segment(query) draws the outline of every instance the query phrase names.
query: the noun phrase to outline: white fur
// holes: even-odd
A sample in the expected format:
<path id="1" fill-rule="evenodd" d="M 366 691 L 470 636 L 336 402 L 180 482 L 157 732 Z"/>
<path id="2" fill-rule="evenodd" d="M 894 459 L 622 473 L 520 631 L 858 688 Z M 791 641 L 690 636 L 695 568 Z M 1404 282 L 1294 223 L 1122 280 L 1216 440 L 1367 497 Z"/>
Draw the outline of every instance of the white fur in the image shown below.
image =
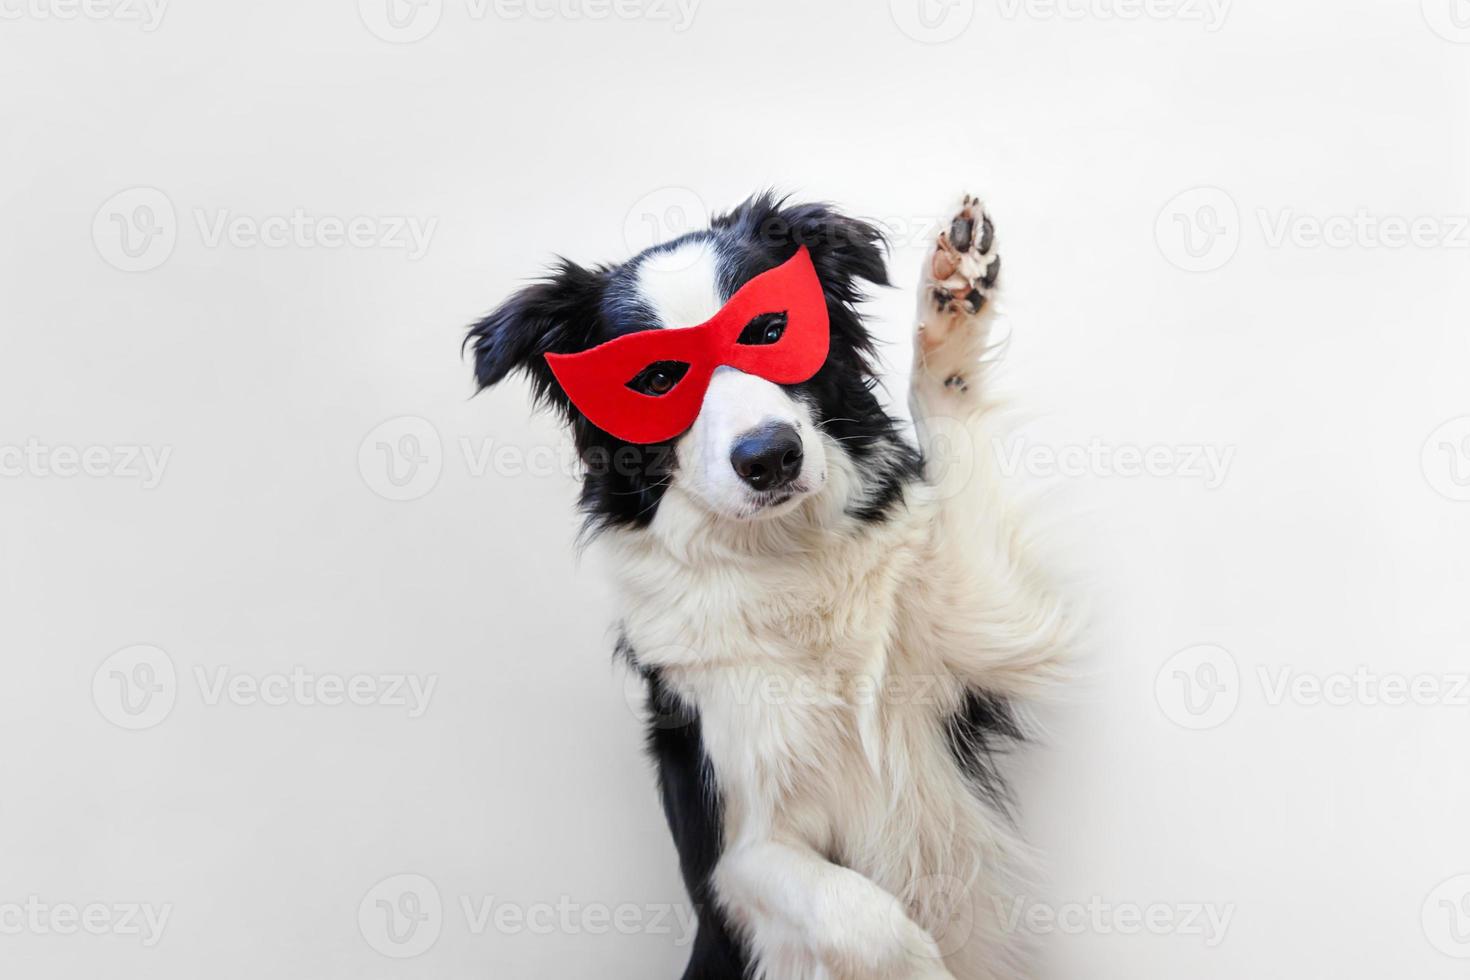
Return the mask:
<path id="1" fill-rule="evenodd" d="M 743 374 L 723 375 L 694 431 L 681 443 L 681 475 L 647 530 L 607 535 L 628 638 L 642 663 L 660 669 L 670 689 L 696 708 L 725 811 L 725 851 L 714 876 L 717 899 L 753 948 L 759 976 L 771 980 L 999 980 L 1023 975 L 1016 939 L 1002 928 L 1001 907 L 1017 893 L 1016 867 L 1023 848 L 1001 816 L 975 794 L 953 761 L 942 727 L 970 684 L 1014 698 L 1037 694 L 1058 677 L 1069 623 L 1022 551 L 1018 524 L 1004 503 L 989 447 L 994 414 L 986 401 L 981 362 L 990 311 L 963 323 L 964 343 L 919 355 L 911 394 L 923 440 L 949 439 L 948 463 L 884 522 L 863 525 L 846 513 L 868 490 L 838 443 L 812 428 L 808 454 L 824 474 L 805 496 L 764 521 L 736 521 L 723 476 L 702 473 L 741 426 L 792 409 Z M 666 281 L 653 289 L 665 309 L 685 311 L 702 284 L 678 290 Z M 957 370 L 967 373 L 967 388 L 944 385 Z"/>
<path id="2" fill-rule="evenodd" d="M 808 409 L 776 384 L 729 367 L 717 368 L 694 426 L 677 444 L 678 475 L 669 493 L 692 495 L 713 513 L 736 519 L 776 517 L 797 507 L 805 496 L 820 490 L 827 480 L 825 453 L 819 433 Z M 752 431 L 779 421 L 795 426 L 803 445 L 802 469 L 790 489 L 791 498 L 773 507 L 760 504 L 762 497 L 738 477 L 731 461 L 731 451 L 738 438 Z"/>
<path id="3" fill-rule="evenodd" d="M 718 286 L 718 260 L 713 244 L 706 240 L 693 240 L 671 250 L 650 255 L 638 266 L 638 287 L 640 293 L 666 329 L 699 325 L 714 316 L 724 302 Z"/>
<path id="4" fill-rule="evenodd" d="M 711 512 L 738 520 L 779 516 L 799 505 L 801 499 L 821 489 L 827 479 L 825 455 L 810 411 L 777 384 L 726 366 L 716 369 L 695 424 L 676 446 L 680 473 L 672 492 L 693 496 Z M 710 242 L 693 241 L 671 251 L 650 256 L 638 268 L 638 290 L 665 328 L 697 325 L 713 317 L 725 300 L 718 287 L 718 259 Z M 778 421 L 794 426 L 803 442 L 803 466 L 790 492 L 790 499 L 775 506 L 764 505 L 763 497 L 737 476 L 729 456 L 737 440 L 749 432 Z"/>

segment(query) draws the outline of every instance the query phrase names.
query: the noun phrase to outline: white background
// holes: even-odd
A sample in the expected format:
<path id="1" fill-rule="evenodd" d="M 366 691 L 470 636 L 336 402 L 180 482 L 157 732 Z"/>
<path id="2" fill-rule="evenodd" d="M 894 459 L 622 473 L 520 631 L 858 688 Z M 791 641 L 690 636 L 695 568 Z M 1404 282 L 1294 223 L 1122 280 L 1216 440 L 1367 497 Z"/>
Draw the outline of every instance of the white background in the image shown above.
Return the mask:
<path id="1" fill-rule="evenodd" d="M 563 441 L 517 383 L 472 399 L 461 331 L 557 254 L 612 261 L 766 185 L 832 202 L 893 228 L 895 288 L 870 304 L 900 395 L 921 246 L 954 195 L 973 188 L 992 202 L 1007 267 L 1010 382 L 1033 415 L 1026 449 L 1164 447 L 1153 476 L 1090 462 L 1079 475 L 1050 475 L 1033 454 L 1016 481 L 1055 485 L 1098 620 L 1089 633 L 1094 681 L 1050 717 L 1052 739 L 1020 759 L 1024 828 L 1046 859 L 1028 906 L 1098 905 L 1084 926 L 1040 935 L 1042 978 L 1463 977 L 1470 951 L 1470 879 L 1470 705 L 1371 705 L 1373 681 L 1338 705 L 1273 694 L 1279 678 L 1368 670 L 1451 689 L 1467 670 L 1470 354 L 1467 348 L 1470 72 L 1470 7 L 1457 0 L 1317 0 L 1126 5 L 959 0 L 828 2 L 702 0 L 687 23 L 660 3 L 636 17 L 431 0 L 391 27 L 383 0 L 225 4 L 174 0 L 156 21 L 123 0 L 0 0 L 0 464 L 4 678 L 0 693 L 0 973 L 10 977 L 675 977 L 688 953 L 647 908 L 685 901 L 622 680 L 609 664 L 611 606 L 595 563 L 574 558 L 573 480 L 517 470 L 517 457 Z M 217 678 L 263 679 L 297 669 L 332 680 L 412 674 L 436 684 L 426 709 L 212 696 Z M 32 898 L 51 906 L 140 903 L 171 910 L 163 936 L 64 934 L 3 910 Z M 571 906 L 548 935 L 465 918 L 488 901 Z M 333 245 L 331 226 L 260 245 L 247 232 L 296 211 L 312 220 L 367 219 L 359 245 Z M 410 941 L 384 937 L 382 908 L 409 891 L 427 917 Z M 1182 462 L 1196 447 L 1231 453 L 1223 480 L 1207 481 Z M 1231 914 L 1223 937 L 1183 927 L 1193 904 Z M 128 448 L 170 453 L 157 485 L 125 463 Z M 1128 931 L 1128 909 L 1154 906 L 1179 928 Z M 396 218 L 431 228 L 424 254 L 397 246 Z M 1421 243 L 1387 246 L 1377 230 L 1421 218 Z M 69 475 L 66 451 L 92 448 L 95 475 Z M 629 936 L 597 918 L 631 902 Z M 1347 234 L 1329 247 L 1309 235 L 1323 223 Z"/>

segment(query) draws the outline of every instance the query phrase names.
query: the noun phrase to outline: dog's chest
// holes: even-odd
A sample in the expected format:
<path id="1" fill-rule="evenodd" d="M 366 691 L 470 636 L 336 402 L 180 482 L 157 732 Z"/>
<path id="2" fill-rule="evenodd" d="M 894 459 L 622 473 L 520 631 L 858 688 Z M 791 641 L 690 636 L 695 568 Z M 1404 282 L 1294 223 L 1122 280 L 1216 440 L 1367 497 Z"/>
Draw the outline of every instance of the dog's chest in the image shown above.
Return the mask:
<path id="1" fill-rule="evenodd" d="M 688 575 L 677 588 L 627 604 L 625 629 L 641 663 L 658 667 L 669 688 L 698 713 L 704 745 L 724 807 L 726 845 L 773 835 L 796 838 L 878 878 L 902 879 L 952 858 L 943 853 L 960 809 L 973 804 L 945 741 L 943 723 L 956 699 L 953 683 L 915 637 L 905 635 L 899 624 L 910 620 L 900 609 L 920 582 L 914 549 L 878 546 L 859 554 L 847 552 L 823 562 L 775 563 L 763 568 L 715 569 Z"/>

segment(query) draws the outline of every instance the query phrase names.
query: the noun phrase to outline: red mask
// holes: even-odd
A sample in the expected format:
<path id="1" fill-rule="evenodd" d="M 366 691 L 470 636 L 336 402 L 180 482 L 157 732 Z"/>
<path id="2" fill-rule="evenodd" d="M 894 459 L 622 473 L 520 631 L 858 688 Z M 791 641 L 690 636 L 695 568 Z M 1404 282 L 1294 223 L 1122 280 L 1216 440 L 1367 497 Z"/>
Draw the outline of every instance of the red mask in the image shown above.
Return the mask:
<path id="1" fill-rule="evenodd" d="M 807 249 L 803 247 L 789 261 L 750 280 L 708 321 L 697 326 L 633 332 L 577 354 L 546 354 L 549 367 L 573 404 L 597 427 L 626 442 L 646 444 L 669 440 L 687 430 L 697 417 L 715 369 L 723 364 L 779 384 L 795 384 L 813 377 L 825 363 L 829 348 L 829 318 L 822 287 Z"/>

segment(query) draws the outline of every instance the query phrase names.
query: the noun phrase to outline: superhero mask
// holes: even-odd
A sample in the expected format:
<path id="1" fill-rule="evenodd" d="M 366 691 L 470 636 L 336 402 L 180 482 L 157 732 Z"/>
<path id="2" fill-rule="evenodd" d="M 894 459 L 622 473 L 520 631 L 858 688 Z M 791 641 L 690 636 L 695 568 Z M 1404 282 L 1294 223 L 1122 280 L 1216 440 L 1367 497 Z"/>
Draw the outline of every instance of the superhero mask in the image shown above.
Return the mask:
<path id="1" fill-rule="evenodd" d="M 795 384 L 813 377 L 826 361 L 830 341 L 828 312 L 822 288 L 806 246 L 801 248 L 789 261 L 750 280 L 709 320 L 697 326 L 633 332 L 577 354 L 546 354 L 548 366 L 573 404 L 595 426 L 628 443 L 647 444 L 668 440 L 685 432 L 696 421 L 715 369 L 723 364 L 778 384 Z"/>

